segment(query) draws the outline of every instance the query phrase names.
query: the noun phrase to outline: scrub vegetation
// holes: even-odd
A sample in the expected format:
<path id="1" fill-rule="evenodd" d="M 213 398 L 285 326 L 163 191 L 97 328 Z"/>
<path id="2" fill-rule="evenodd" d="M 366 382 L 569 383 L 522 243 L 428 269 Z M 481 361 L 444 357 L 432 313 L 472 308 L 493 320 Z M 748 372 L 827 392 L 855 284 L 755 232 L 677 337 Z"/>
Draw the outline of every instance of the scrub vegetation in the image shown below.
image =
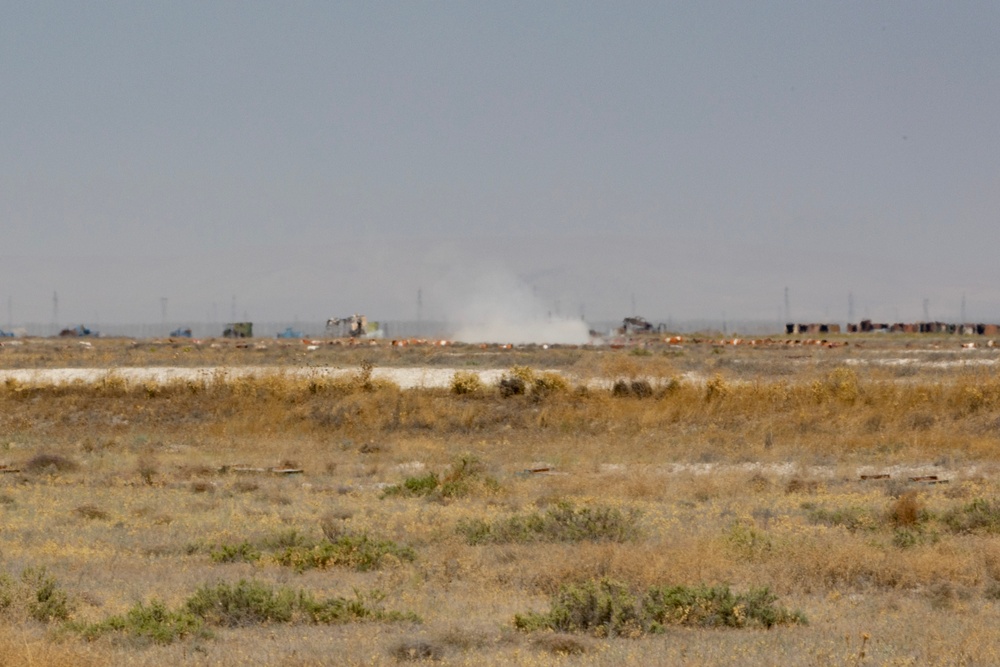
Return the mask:
<path id="1" fill-rule="evenodd" d="M 56 665 L 269 664 L 475 664 L 896 665 L 997 664 L 1000 651 L 1000 349 L 962 349 L 959 338 L 845 336 L 833 346 L 774 341 L 754 346 L 648 339 L 625 349 L 461 346 L 323 346 L 312 355 L 293 345 L 93 340 L 88 348 L 71 341 L 27 340 L 0 348 L 0 368 L 106 368 L 94 383 L 0 382 L 0 652 L 10 664 Z M 260 368 L 251 375 L 206 374 L 161 382 L 129 382 L 115 368 L 148 365 Z M 449 387 L 403 390 L 374 369 L 421 366 L 457 369 Z M 291 372 L 306 365 L 343 368 L 342 375 L 315 377 Z M 477 373 L 486 368 L 501 371 L 486 382 Z"/>

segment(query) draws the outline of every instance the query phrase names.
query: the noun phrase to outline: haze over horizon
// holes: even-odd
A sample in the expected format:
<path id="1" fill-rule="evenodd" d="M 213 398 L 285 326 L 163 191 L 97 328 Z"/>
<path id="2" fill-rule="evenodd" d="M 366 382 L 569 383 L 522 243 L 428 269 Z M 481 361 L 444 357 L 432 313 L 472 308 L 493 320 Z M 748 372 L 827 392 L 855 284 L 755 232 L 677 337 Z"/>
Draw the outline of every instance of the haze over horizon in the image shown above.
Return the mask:
<path id="1" fill-rule="evenodd" d="M 1000 5 L 995 3 L 593 2 L 502 3 L 4 2 L 0 4 L 0 323 L 51 322 L 56 292 L 60 324 L 157 322 L 166 297 L 171 321 L 227 319 L 235 297 L 239 315 L 262 321 L 315 320 L 361 312 L 376 320 L 416 320 L 427 320 L 459 318 L 491 301 L 496 284 L 533 310 L 608 322 L 636 312 L 652 320 L 783 320 L 788 287 L 791 320 L 847 322 L 850 294 L 855 320 L 908 321 L 939 320 L 1000 321 L 1000 270 L 993 247 L 1000 233 L 1000 153 L 995 126 L 1000 103 Z"/>

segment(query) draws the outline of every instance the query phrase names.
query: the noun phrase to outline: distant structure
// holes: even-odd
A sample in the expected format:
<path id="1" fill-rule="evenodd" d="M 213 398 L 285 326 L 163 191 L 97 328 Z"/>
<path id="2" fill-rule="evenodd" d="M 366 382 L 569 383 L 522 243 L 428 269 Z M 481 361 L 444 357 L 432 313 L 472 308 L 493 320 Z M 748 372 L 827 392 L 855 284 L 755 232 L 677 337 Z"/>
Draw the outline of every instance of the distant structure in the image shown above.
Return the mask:
<path id="1" fill-rule="evenodd" d="M 870 333 L 874 332 L 891 333 L 925 333 L 971 335 L 986 335 L 993 336 L 1000 335 L 1000 324 L 973 323 L 918 322 L 914 323 L 878 323 L 867 319 L 855 324 L 847 324 L 847 333 Z"/>
<path id="2" fill-rule="evenodd" d="M 803 334 L 814 334 L 841 333 L 841 325 L 832 323 L 809 323 L 805 324 L 795 323 L 786 323 L 786 334 L 790 335 Z"/>
<path id="3" fill-rule="evenodd" d="M 907 333 L 912 334 L 921 333 L 1000 336 L 1000 324 L 970 323 L 959 324 L 940 322 L 890 323 L 874 322 L 868 318 L 858 323 L 849 323 L 846 327 L 846 333 Z M 785 328 L 786 335 L 809 335 L 842 333 L 841 325 L 832 323 L 786 323 Z"/>

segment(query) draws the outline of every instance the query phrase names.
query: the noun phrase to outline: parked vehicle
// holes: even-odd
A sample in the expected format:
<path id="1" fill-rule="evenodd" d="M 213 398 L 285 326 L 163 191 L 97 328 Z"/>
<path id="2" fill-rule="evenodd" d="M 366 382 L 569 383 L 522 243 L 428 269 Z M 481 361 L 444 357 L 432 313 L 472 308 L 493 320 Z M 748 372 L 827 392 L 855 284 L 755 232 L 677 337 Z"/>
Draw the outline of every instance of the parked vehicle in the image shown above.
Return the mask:
<path id="1" fill-rule="evenodd" d="M 239 322 L 227 324 L 222 337 L 231 338 L 249 338 L 253 336 L 252 330 L 253 326 L 252 322 Z"/>

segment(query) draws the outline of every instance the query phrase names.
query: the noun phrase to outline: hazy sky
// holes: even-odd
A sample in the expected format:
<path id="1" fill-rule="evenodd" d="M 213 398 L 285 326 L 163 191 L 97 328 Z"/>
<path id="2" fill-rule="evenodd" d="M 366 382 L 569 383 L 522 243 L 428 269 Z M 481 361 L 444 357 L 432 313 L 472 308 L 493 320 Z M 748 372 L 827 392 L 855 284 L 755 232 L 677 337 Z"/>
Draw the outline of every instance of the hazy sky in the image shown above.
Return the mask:
<path id="1" fill-rule="evenodd" d="M 0 299 L 0 322 L 50 322 L 57 291 L 61 323 L 159 321 L 165 296 L 171 320 L 229 319 L 232 307 L 255 320 L 316 319 L 362 311 L 375 319 L 416 319 L 418 288 L 423 292 L 423 318 L 446 317 L 480 299 L 478 287 L 519 281 L 547 309 L 598 319 L 621 319 L 633 308 L 651 319 L 715 318 L 781 320 L 788 286 L 793 320 L 847 321 L 849 292 L 857 318 L 921 320 L 926 298 L 932 319 L 956 320 L 965 294 L 968 319 L 1000 322 L 1000 38 L 1000 2 L 204 2 L 0 2 Z"/>

